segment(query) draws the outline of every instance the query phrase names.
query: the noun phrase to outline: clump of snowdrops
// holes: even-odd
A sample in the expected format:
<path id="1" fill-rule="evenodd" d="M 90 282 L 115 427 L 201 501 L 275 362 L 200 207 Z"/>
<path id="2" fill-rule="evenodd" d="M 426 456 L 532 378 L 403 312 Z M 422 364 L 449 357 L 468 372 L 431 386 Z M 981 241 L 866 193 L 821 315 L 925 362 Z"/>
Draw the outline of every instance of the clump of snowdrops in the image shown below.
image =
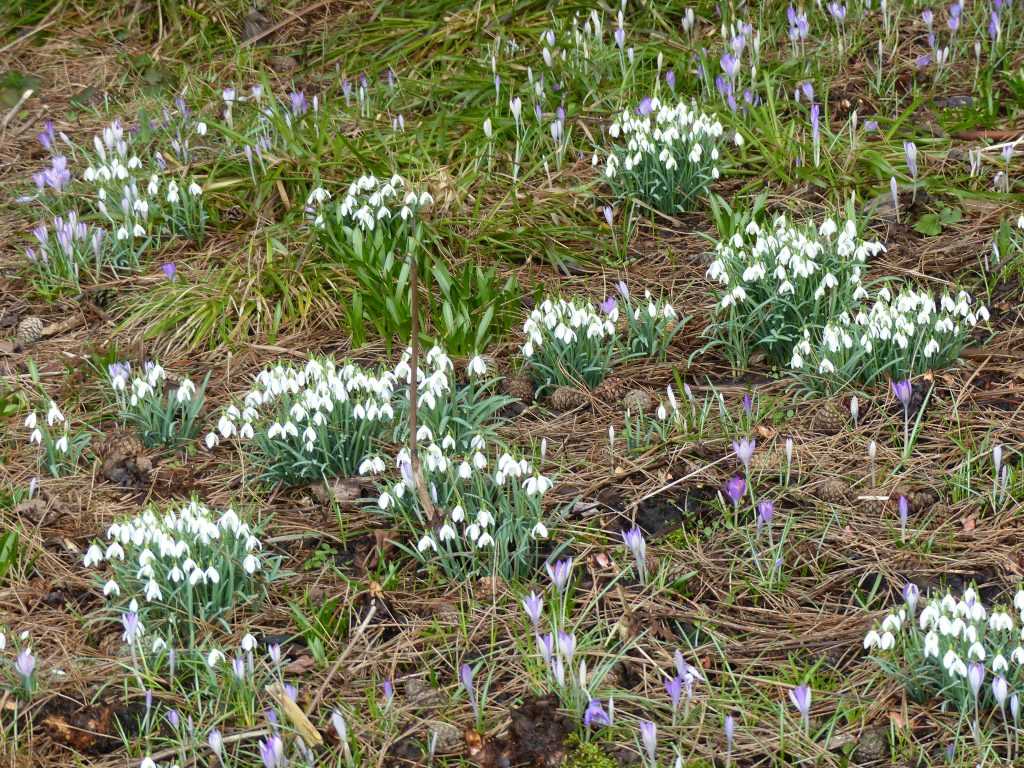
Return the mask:
<path id="1" fill-rule="evenodd" d="M 905 379 L 946 366 L 956 360 L 968 337 L 978 323 L 988 321 L 989 313 L 984 305 L 975 306 L 970 295 L 961 289 L 955 296 L 945 292 L 938 301 L 929 291 L 903 285 L 897 291 L 885 285 L 877 293 L 872 301 L 840 313 L 821 328 L 804 328 L 802 339 L 795 345 L 789 363 L 790 369 L 806 372 L 828 387 L 841 386 L 852 381 L 871 384 L 890 379 Z"/>
<path id="2" fill-rule="evenodd" d="M 423 504 L 408 449 L 402 448 L 393 460 L 400 478 L 383 484 L 375 507 L 396 520 L 411 538 L 407 550 L 428 567 L 436 567 L 449 578 L 467 578 L 488 573 L 507 579 L 524 578 L 535 568 L 538 544 L 550 535 L 542 500 L 554 483 L 533 462 L 505 447 L 489 446 L 481 435 L 458 439 L 449 434 L 437 435 L 423 425 L 417 432 L 419 460 L 423 482 L 433 508 L 433 519 Z M 361 474 L 380 474 L 387 468 L 381 456 L 370 456 L 360 468 Z"/>
<path id="3" fill-rule="evenodd" d="M 184 376 L 175 387 L 168 384 L 165 370 L 157 362 L 146 362 L 142 374 L 131 378 L 131 366 L 127 363 L 114 363 L 107 367 L 110 384 L 119 407 L 121 421 L 134 427 L 141 441 L 148 447 L 162 446 L 168 448 L 180 447 L 194 440 L 199 432 L 198 417 L 203 407 L 209 374 L 198 387 L 191 379 Z"/>
<path id="4" fill-rule="evenodd" d="M 584 386 L 591 389 L 601 383 L 610 371 L 615 355 L 616 337 L 615 318 L 617 314 L 614 299 L 600 310 L 587 301 L 576 299 L 547 298 L 530 313 L 522 328 L 526 338 L 522 350 L 527 372 L 540 395 L 557 386 Z"/>
<path id="5" fill-rule="evenodd" d="M 258 469 L 264 482 L 294 485 L 330 478 L 353 476 L 375 442 L 383 438 L 395 415 L 392 400 L 396 378 L 391 370 L 370 370 L 349 362 L 338 364 L 330 358 L 312 358 L 302 367 L 280 363 L 262 370 L 240 405 L 231 405 L 222 413 L 215 430 L 206 435 L 205 444 L 211 449 L 224 439 L 236 439 Z"/>
<path id="6" fill-rule="evenodd" d="M 24 420 L 24 425 L 29 431 L 29 442 L 40 447 L 39 463 L 53 478 L 73 473 L 76 469 L 83 452 L 91 440 L 91 435 L 85 431 L 72 430 L 68 420 L 55 401 L 50 400 L 45 416 L 41 419 L 35 410 L 30 412 Z"/>
<path id="7" fill-rule="evenodd" d="M 276 566 L 263 555 L 258 528 L 245 521 L 231 508 L 219 514 L 194 499 L 162 510 L 150 506 L 134 517 L 114 523 L 106 532 L 107 543 L 93 542 L 84 558 L 85 567 L 106 568 L 102 581 L 102 592 L 114 605 L 127 606 L 148 629 L 166 629 L 167 637 L 194 638 L 197 623 L 222 619 L 234 609 L 258 599 L 265 593 L 266 576 L 272 576 Z"/>
<path id="8" fill-rule="evenodd" d="M 885 250 L 881 242 L 861 239 L 856 221 L 848 217 L 843 223 L 829 218 L 816 228 L 812 223 L 795 224 L 782 214 L 769 225 L 761 225 L 754 212 L 754 216 L 740 218 L 730 234 L 717 244 L 714 259 L 708 270 L 708 277 L 717 284 L 717 319 L 710 330 L 734 366 L 744 367 L 755 352 L 765 353 L 773 363 L 781 366 L 791 362 L 793 349 L 808 328 L 821 328 L 868 296 L 862 280 L 867 259 Z"/>
<path id="9" fill-rule="evenodd" d="M 624 357 L 648 357 L 664 361 L 669 346 L 674 338 L 684 327 L 685 319 L 680 319 L 671 302 L 663 298 L 655 299 L 649 289 L 645 289 L 643 302 L 635 302 L 627 286 L 620 281 L 616 288 L 623 302 L 623 315 L 625 319 L 625 338 L 621 341 Z M 610 319 L 616 323 L 617 310 Z"/>
<path id="10" fill-rule="evenodd" d="M 942 597 L 933 596 L 921 606 L 922 596 L 915 584 L 907 584 L 903 591 L 904 605 L 891 612 L 867 633 L 863 643 L 886 673 L 900 681 L 914 700 L 923 701 L 935 695 L 966 714 L 996 708 L 1006 717 L 1012 717 L 1014 727 L 1019 726 L 1019 704 L 1024 685 L 1024 591 L 1018 590 L 1011 605 L 997 605 L 987 609 L 974 588 L 967 588 L 959 599 L 948 592 Z"/>
<path id="11" fill-rule="evenodd" d="M 673 105 L 665 104 L 657 97 L 644 99 L 636 109 L 624 111 L 609 129 L 609 136 L 618 142 L 607 151 L 604 173 L 615 194 L 620 197 L 637 199 L 658 211 L 670 215 L 692 208 L 697 199 L 705 195 L 710 182 L 719 177 L 719 144 L 724 129 L 721 123 L 697 109 L 696 105 L 680 102 Z"/>

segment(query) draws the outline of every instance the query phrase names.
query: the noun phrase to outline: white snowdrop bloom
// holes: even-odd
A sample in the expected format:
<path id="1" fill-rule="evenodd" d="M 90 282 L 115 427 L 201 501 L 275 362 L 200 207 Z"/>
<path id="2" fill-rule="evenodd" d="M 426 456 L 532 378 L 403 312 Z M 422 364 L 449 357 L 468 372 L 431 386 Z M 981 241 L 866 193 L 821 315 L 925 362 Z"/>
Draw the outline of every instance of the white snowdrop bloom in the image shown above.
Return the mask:
<path id="1" fill-rule="evenodd" d="M 161 600 L 163 596 L 158 583 L 155 580 L 151 579 L 147 582 L 145 593 L 145 599 L 150 602 Z"/>
<path id="2" fill-rule="evenodd" d="M 1024 647 L 1018 645 L 1011 654 L 1011 660 L 1015 663 L 1019 665 L 1024 665 Z"/>
<path id="3" fill-rule="evenodd" d="M 471 376 L 482 376 L 486 374 L 487 370 L 486 362 L 478 355 L 470 359 L 467 367 L 468 371 Z"/>
<path id="4" fill-rule="evenodd" d="M 872 628 L 866 635 L 863 642 L 864 649 L 870 650 L 870 649 L 878 646 L 880 642 L 880 633 Z"/>
<path id="5" fill-rule="evenodd" d="M 419 541 L 417 545 L 418 551 L 422 553 L 429 549 L 437 551 L 437 547 L 436 543 L 432 537 L 428 535 L 424 535 Z"/>
<path id="6" fill-rule="evenodd" d="M 476 546 L 482 549 L 489 546 L 493 546 L 494 541 L 490 534 L 484 531 L 476 541 Z"/>
<path id="7" fill-rule="evenodd" d="M 219 440 L 218 436 L 215 433 L 211 432 L 206 435 L 204 442 L 207 448 L 211 450 L 218 444 Z"/>
<path id="8" fill-rule="evenodd" d="M 968 659 L 973 658 L 979 661 L 984 661 L 986 657 L 986 652 L 984 646 L 977 642 L 974 642 L 968 649 L 967 653 Z"/>
<path id="9" fill-rule="evenodd" d="M 104 584 L 103 591 L 103 595 L 106 597 L 115 596 L 115 597 L 120 595 L 120 588 L 117 582 L 113 580 L 109 580 Z"/>
<path id="10" fill-rule="evenodd" d="M 243 567 L 247 574 L 251 575 L 261 568 L 260 560 L 255 556 L 249 553 L 243 560 Z"/>
<path id="11" fill-rule="evenodd" d="M 893 633 L 887 631 L 882 633 L 879 643 L 879 648 L 882 650 L 891 650 L 895 645 L 895 638 Z"/>
<path id="12" fill-rule="evenodd" d="M 997 654 L 992 661 L 992 670 L 995 675 L 1008 670 L 1008 662 L 1002 654 Z"/>
<path id="13" fill-rule="evenodd" d="M 212 649 L 208 654 L 206 660 L 207 666 L 212 669 L 217 667 L 217 666 L 225 661 L 226 657 L 222 651 L 218 649 Z"/>
<path id="14" fill-rule="evenodd" d="M 103 561 L 103 553 L 100 547 L 94 543 L 88 549 L 85 555 L 83 565 L 88 568 Z"/>
<path id="15" fill-rule="evenodd" d="M 930 632 L 925 636 L 924 649 L 924 654 L 925 658 L 931 657 L 938 658 L 939 656 L 939 636 L 934 632 Z"/>
<path id="16" fill-rule="evenodd" d="M 1000 611 L 993 611 L 989 618 L 989 628 L 993 631 L 1012 631 L 1014 627 L 1013 620 L 1006 612 Z"/>

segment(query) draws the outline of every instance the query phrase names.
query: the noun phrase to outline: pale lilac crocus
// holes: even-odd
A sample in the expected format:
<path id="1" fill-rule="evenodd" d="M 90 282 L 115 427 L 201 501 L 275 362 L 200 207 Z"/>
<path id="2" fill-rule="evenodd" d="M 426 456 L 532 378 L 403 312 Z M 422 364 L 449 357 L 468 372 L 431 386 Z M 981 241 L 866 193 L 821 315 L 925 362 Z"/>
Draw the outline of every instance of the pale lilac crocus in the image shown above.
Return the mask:
<path id="1" fill-rule="evenodd" d="M 125 643 L 132 646 L 143 633 L 143 627 L 140 621 L 138 613 L 133 611 L 126 611 L 121 618 L 124 631 L 122 636 Z"/>
<path id="2" fill-rule="evenodd" d="M 809 728 L 809 714 L 812 697 L 811 688 L 806 684 L 802 684 L 789 690 L 789 696 L 790 700 L 800 715 L 805 728 Z"/>
<path id="3" fill-rule="evenodd" d="M 905 541 L 906 537 L 906 530 L 909 513 L 909 503 L 905 495 L 900 495 L 898 501 L 898 511 L 901 529 L 901 539 Z"/>
<path id="4" fill-rule="evenodd" d="M 727 753 L 726 762 L 728 766 L 731 762 L 731 755 L 733 750 L 735 729 L 735 718 L 731 713 L 725 716 L 723 728 L 726 740 Z"/>
<path id="5" fill-rule="evenodd" d="M 394 687 L 392 679 L 385 679 L 381 685 L 382 693 L 386 706 L 392 703 L 394 696 Z"/>
<path id="6" fill-rule="evenodd" d="M 617 291 L 623 299 L 624 301 L 628 302 L 630 297 L 630 292 L 627 285 L 624 281 L 620 280 L 614 285 Z"/>
<path id="7" fill-rule="evenodd" d="M 911 616 L 915 613 L 917 603 L 918 603 L 920 595 L 920 590 L 917 585 L 912 582 L 908 582 L 903 588 L 902 595 L 905 602 L 909 608 Z"/>
<path id="8" fill-rule="evenodd" d="M 665 690 L 671 701 L 673 710 L 673 717 L 678 709 L 681 699 L 683 688 L 683 680 L 678 674 L 665 680 Z"/>
<path id="9" fill-rule="evenodd" d="M 909 174 L 912 179 L 916 181 L 918 174 L 918 168 L 917 161 L 918 151 L 915 143 L 911 141 L 905 141 L 904 146 L 905 158 Z"/>
<path id="10" fill-rule="evenodd" d="M 655 723 L 645 720 L 639 723 L 640 737 L 647 755 L 648 761 L 651 766 L 656 766 L 657 738 L 657 729 Z"/>
<path id="11" fill-rule="evenodd" d="M 905 449 L 909 449 L 909 410 L 913 391 L 909 378 L 897 381 L 893 381 L 891 385 L 893 393 L 903 406 L 904 415 L 905 439 L 904 443 Z"/>
<path id="12" fill-rule="evenodd" d="M 749 473 L 751 460 L 756 448 L 756 439 L 751 439 L 743 438 L 738 441 L 733 441 L 732 446 L 735 455 L 744 467 L 745 471 Z"/>
<path id="13" fill-rule="evenodd" d="M 591 699 L 584 713 L 583 722 L 584 726 L 588 728 L 607 726 L 612 723 L 602 704 L 599 700 Z"/>
<path id="14" fill-rule="evenodd" d="M 571 577 L 573 565 L 573 558 L 570 557 L 563 560 L 559 560 L 552 565 L 550 562 L 546 564 L 546 569 L 552 583 L 556 588 L 559 593 L 564 593 Z"/>
<path id="15" fill-rule="evenodd" d="M 613 210 L 611 206 L 604 206 L 603 211 L 603 215 L 606 222 L 608 226 L 612 226 L 613 222 L 614 214 Z"/>
<path id="16" fill-rule="evenodd" d="M 223 743 L 223 738 L 221 732 L 215 728 L 209 733 L 207 741 L 211 750 L 217 757 L 219 761 L 222 757 Z"/>
<path id="17" fill-rule="evenodd" d="M 174 262 L 167 262 L 162 265 L 161 269 L 166 279 L 173 281 L 175 279 L 177 270 Z"/>
<path id="18" fill-rule="evenodd" d="M 476 719 L 479 720 L 480 714 L 479 707 L 473 682 L 473 671 L 469 664 L 461 664 L 459 677 L 462 685 L 465 690 Z"/>
<path id="19" fill-rule="evenodd" d="M 645 583 L 646 579 L 646 542 L 643 533 L 639 527 L 635 526 L 626 531 L 622 531 L 622 536 L 624 544 L 631 553 L 636 561 L 638 573 L 641 583 Z"/>
<path id="20" fill-rule="evenodd" d="M 277 734 L 273 734 L 266 739 L 260 741 L 260 753 L 261 759 L 265 768 L 283 768 L 287 764 L 284 754 L 284 745 L 281 737 Z"/>
<path id="21" fill-rule="evenodd" d="M 773 519 L 775 510 L 774 503 L 770 500 L 765 499 L 758 502 L 757 507 L 757 525 L 758 533 L 765 526 L 770 526 Z"/>
<path id="22" fill-rule="evenodd" d="M 617 303 L 615 298 L 612 296 L 608 296 L 605 300 L 600 303 L 599 308 L 606 315 L 610 315 L 615 308 Z"/>
<path id="23" fill-rule="evenodd" d="M 539 623 L 542 615 L 544 605 L 541 597 L 535 593 L 531 592 L 522 602 L 523 607 L 529 618 L 535 630 L 539 627 Z"/>
<path id="24" fill-rule="evenodd" d="M 744 413 L 748 419 L 751 417 L 753 412 L 753 401 L 752 397 L 750 393 L 745 393 L 742 400 L 742 405 Z"/>
<path id="25" fill-rule="evenodd" d="M 669 88 L 674 92 L 676 84 L 676 77 L 675 73 L 673 69 L 669 69 L 665 72 L 664 77 L 665 81 Z"/>
<path id="26" fill-rule="evenodd" d="M 36 667 L 36 660 L 29 648 L 23 648 L 17 655 L 15 659 L 14 666 L 16 672 L 22 679 L 26 687 L 30 683 Z"/>

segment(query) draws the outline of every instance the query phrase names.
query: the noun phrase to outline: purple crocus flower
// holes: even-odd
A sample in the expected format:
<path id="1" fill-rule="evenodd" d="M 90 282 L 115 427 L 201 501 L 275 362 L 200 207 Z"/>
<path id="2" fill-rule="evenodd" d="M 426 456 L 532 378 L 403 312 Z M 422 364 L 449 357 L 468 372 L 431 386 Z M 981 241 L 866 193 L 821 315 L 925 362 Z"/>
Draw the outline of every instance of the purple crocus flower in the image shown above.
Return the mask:
<path id="1" fill-rule="evenodd" d="M 630 297 L 630 293 L 627 285 L 624 281 L 620 280 L 615 285 L 616 290 L 624 300 L 628 302 Z"/>
<path id="2" fill-rule="evenodd" d="M 609 296 L 599 304 L 599 308 L 604 314 L 609 315 L 612 313 L 616 306 L 617 302 L 614 296 Z"/>
<path id="3" fill-rule="evenodd" d="M 641 100 L 636 110 L 639 115 L 644 116 L 650 115 L 653 109 L 652 100 L 648 95 Z"/>
<path id="4" fill-rule="evenodd" d="M 584 713 L 583 722 L 584 726 L 588 728 L 594 727 L 609 726 L 611 721 L 602 704 L 599 700 L 591 699 Z"/>
<path id="5" fill-rule="evenodd" d="M 738 441 L 733 441 L 732 446 L 734 452 L 737 458 L 744 466 L 745 470 L 749 472 L 751 460 L 756 448 L 756 440 L 744 438 Z"/>
<path id="6" fill-rule="evenodd" d="M 665 689 L 672 703 L 673 710 L 677 710 L 679 706 L 682 694 L 683 684 L 682 678 L 677 674 L 665 681 Z"/>
<path id="7" fill-rule="evenodd" d="M 394 687 L 392 679 L 385 679 L 382 683 L 381 688 L 383 697 L 386 705 L 390 705 L 392 703 L 394 696 Z"/>
<path id="8" fill-rule="evenodd" d="M 573 661 L 576 647 L 576 639 L 574 633 L 568 633 L 558 630 L 556 644 L 559 655 L 564 658 L 566 666 L 571 666 Z"/>
<path id="9" fill-rule="evenodd" d="M 160 267 L 166 279 L 173 281 L 176 277 L 176 266 L 174 262 L 166 262 Z"/>
<path id="10" fill-rule="evenodd" d="M 260 741 L 260 755 L 265 768 L 282 768 L 287 764 L 284 755 L 284 745 L 281 737 L 277 734 L 273 734 L 266 739 Z"/>
<path id="11" fill-rule="evenodd" d="M 613 222 L 614 214 L 613 210 L 611 206 L 605 206 L 603 209 L 604 218 L 608 226 L 612 226 Z"/>
<path id="12" fill-rule="evenodd" d="M 465 690 L 475 716 L 478 720 L 480 715 L 475 691 L 473 683 L 473 670 L 469 665 L 464 663 L 460 668 L 459 678 L 462 685 Z"/>
<path id="13" fill-rule="evenodd" d="M 734 80 L 739 71 L 740 65 L 740 61 L 738 57 L 734 57 L 731 53 L 725 52 L 720 59 L 720 65 L 722 70 L 730 80 Z"/>
<path id="14" fill-rule="evenodd" d="M 968 664 L 968 681 L 975 699 L 979 698 L 978 697 L 985 678 L 985 669 L 984 664 L 976 661 Z"/>
<path id="15" fill-rule="evenodd" d="M 905 531 L 908 520 L 909 512 L 909 502 L 905 495 L 900 495 L 898 501 L 898 511 L 901 527 Z"/>
<path id="16" fill-rule="evenodd" d="M 903 406 L 908 411 L 912 395 L 912 386 L 909 379 L 900 380 L 892 382 L 891 387 L 894 394 Z"/>
<path id="17" fill-rule="evenodd" d="M 909 173 L 912 179 L 916 179 L 918 175 L 917 156 L 917 148 L 915 143 L 911 141 L 905 141 L 904 144 L 905 158 Z"/>
<path id="18" fill-rule="evenodd" d="M 676 84 L 676 77 L 675 73 L 673 69 L 669 69 L 665 72 L 664 77 L 665 81 L 669 88 L 674 92 Z"/>
<path id="19" fill-rule="evenodd" d="M 538 651 L 544 660 L 546 664 L 551 665 L 554 657 L 554 637 L 550 632 L 544 635 L 536 634 L 535 639 L 538 647 Z"/>
<path id="20" fill-rule="evenodd" d="M 805 727 L 809 726 L 809 713 L 812 697 L 811 689 L 807 684 L 803 684 L 789 690 L 789 697 L 794 707 L 798 710 Z"/>
<path id="21" fill-rule="evenodd" d="M 758 517 L 757 524 L 758 531 L 764 526 L 770 526 L 773 519 L 775 510 L 773 502 L 769 500 L 763 500 L 757 503 L 757 513 Z"/>
<path id="22" fill-rule="evenodd" d="M 133 645 L 138 637 L 141 636 L 143 629 L 138 613 L 134 611 L 128 611 L 123 613 L 121 619 L 124 630 L 123 635 L 123 639 L 128 645 Z"/>
<path id="23" fill-rule="evenodd" d="M 724 720 L 724 733 L 726 738 L 727 752 L 730 756 L 733 748 L 735 728 L 735 717 L 731 714 L 727 714 Z"/>
<path id="24" fill-rule="evenodd" d="M 544 606 L 543 599 L 535 593 L 531 592 L 527 597 L 523 599 L 522 604 L 535 630 L 538 628 Z"/>
<path id="25" fill-rule="evenodd" d="M 827 5 L 827 9 L 836 21 L 841 24 L 845 21 L 847 10 L 845 5 L 842 5 L 837 2 L 831 2 Z"/>
<path id="26" fill-rule="evenodd" d="M 742 405 L 744 413 L 749 419 L 752 415 L 753 409 L 753 402 L 752 397 L 750 393 L 745 393 L 742 400 Z"/>
<path id="27" fill-rule="evenodd" d="M 209 733 L 207 741 L 210 748 L 219 760 L 222 756 L 223 744 L 223 740 L 221 732 L 215 728 Z"/>
<path id="28" fill-rule="evenodd" d="M 644 580 L 646 557 L 646 542 L 643 533 L 639 527 L 634 526 L 630 529 L 622 532 L 623 541 L 628 550 L 632 553 L 641 574 L 641 581 Z"/>
<path id="29" fill-rule="evenodd" d="M 546 564 L 547 572 L 552 583 L 556 588 L 559 593 L 563 593 L 567 586 L 571 577 L 573 565 L 573 558 L 570 557 L 563 560 L 556 561 L 553 566 L 550 562 Z"/>
<path id="30" fill-rule="evenodd" d="M 929 30 L 932 28 L 934 17 L 933 11 L 930 9 L 925 9 L 921 15 L 924 22 Z"/>
<path id="31" fill-rule="evenodd" d="M 621 50 L 624 46 L 625 38 L 625 33 L 623 27 L 617 27 L 614 33 L 614 38 L 616 46 Z"/>
<path id="32" fill-rule="evenodd" d="M 649 762 L 652 766 L 656 765 L 657 739 L 657 729 L 654 722 L 645 720 L 640 722 L 639 727 L 641 740 L 646 751 Z"/>
<path id="33" fill-rule="evenodd" d="M 729 479 L 725 486 L 725 492 L 727 496 L 737 508 L 746 491 L 746 483 L 743 477 L 737 475 Z"/>
<path id="34" fill-rule="evenodd" d="M 168 723 L 173 729 L 177 730 L 180 725 L 180 715 L 177 709 L 172 708 L 167 711 L 165 716 Z"/>
<path id="35" fill-rule="evenodd" d="M 232 666 L 233 672 L 237 680 L 241 681 L 245 679 L 246 675 L 246 667 L 244 659 L 237 655 L 235 655 L 232 662 Z"/>
<path id="36" fill-rule="evenodd" d="M 37 135 L 37 139 L 42 146 L 47 150 L 52 150 L 55 140 L 55 132 L 53 123 L 51 120 L 47 120 L 44 124 L 43 130 Z"/>
<path id="37" fill-rule="evenodd" d="M 299 91 L 289 93 L 290 107 L 293 114 L 298 117 L 304 115 L 308 110 L 308 103 L 304 91 Z"/>
<path id="38" fill-rule="evenodd" d="M 803 81 L 800 87 L 804 97 L 809 103 L 813 102 L 815 93 L 813 85 L 810 81 Z"/>
<path id="39" fill-rule="evenodd" d="M 910 609 L 910 613 L 914 614 L 920 595 L 920 591 L 916 584 L 909 582 L 903 587 L 902 594 L 904 600 Z"/>
<path id="40" fill-rule="evenodd" d="M 28 648 L 24 648 L 17 655 L 14 664 L 15 671 L 26 683 L 31 679 L 36 667 L 36 659 Z"/>

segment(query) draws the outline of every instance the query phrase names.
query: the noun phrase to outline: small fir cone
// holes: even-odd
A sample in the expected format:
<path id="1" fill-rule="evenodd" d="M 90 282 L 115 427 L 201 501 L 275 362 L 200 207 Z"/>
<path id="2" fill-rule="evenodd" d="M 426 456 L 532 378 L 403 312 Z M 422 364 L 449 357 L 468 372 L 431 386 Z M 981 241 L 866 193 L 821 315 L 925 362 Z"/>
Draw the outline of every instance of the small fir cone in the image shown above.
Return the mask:
<path id="1" fill-rule="evenodd" d="M 554 410 L 562 412 L 567 412 L 589 404 L 589 398 L 587 393 L 573 387 L 565 386 L 559 386 L 553 390 L 549 398 L 549 403 Z"/>
<path id="2" fill-rule="evenodd" d="M 836 478 L 832 478 L 824 482 L 817 490 L 817 495 L 819 499 L 828 503 L 837 504 L 846 504 L 849 500 L 849 485 L 844 481 Z"/>
<path id="3" fill-rule="evenodd" d="M 812 430 L 824 434 L 834 435 L 844 430 L 850 419 L 849 414 L 842 406 L 839 401 L 830 400 L 821 404 L 813 413 L 810 426 Z"/>
<path id="4" fill-rule="evenodd" d="M 622 401 L 623 408 L 627 412 L 634 415 L 645 414 L 649 413 L 654 410 L 655 406 L 654 398 L 647 390 L 641 389 L 633 389 L 626 393 Z"/>
<path id="5" fill-rule="evenodd" d="M 528 377 L 522 376 L 511 376 L 503 378 L 501 386 L 503 393 L 528 404 L 533 402 L 535 392 L 533 383 Z"/>
<path id="6" fill-rule="evenodd" d="M 32 345 L 41 339 L 44 331 L 45 325 L 41 318 L 34 316 L 27 316 L 19 322 L 16 330 L 15 341 L 17 347 L 23 348 Z"/>
<path id="7" fill-rule="evenodd" d="M 619 402 L 629 391 L 629 387 L 627 383 L 620 378 L 612 376 L 604 379 L 593 391 L 593 395 L 595 399 L 608 404 L 614 404 Z"/>
<path id="8" fill-rule="evenodd" d="M 884 489 L 876 488 L 870 488 L 862 490 L 856 494 L 855 503 L 858 510 L 872 516 L 879 517 L 886 512 L 890 499 L 889 495 Z"/>
<path id="9" fill-rule="evenodd" d="M 924 487 L 915 488 L 905 487 L 899 487 L 894 494 L 894 498 L 898 500 L 901 495 L 906 497 L 912 512 L 924 512 L 936 504 L 939 500 L 938 494 L 934 490 Z"/>
<path id="10" fill-rule="evenodd" d="M 118 485 L 129 487 L 143 487 L 149 484 L 153 464 L 140 440 L 130 433 L 118 431 L 107 435 L 93 450 L 102 463 L 101 472 L 104 477 Z"/>

